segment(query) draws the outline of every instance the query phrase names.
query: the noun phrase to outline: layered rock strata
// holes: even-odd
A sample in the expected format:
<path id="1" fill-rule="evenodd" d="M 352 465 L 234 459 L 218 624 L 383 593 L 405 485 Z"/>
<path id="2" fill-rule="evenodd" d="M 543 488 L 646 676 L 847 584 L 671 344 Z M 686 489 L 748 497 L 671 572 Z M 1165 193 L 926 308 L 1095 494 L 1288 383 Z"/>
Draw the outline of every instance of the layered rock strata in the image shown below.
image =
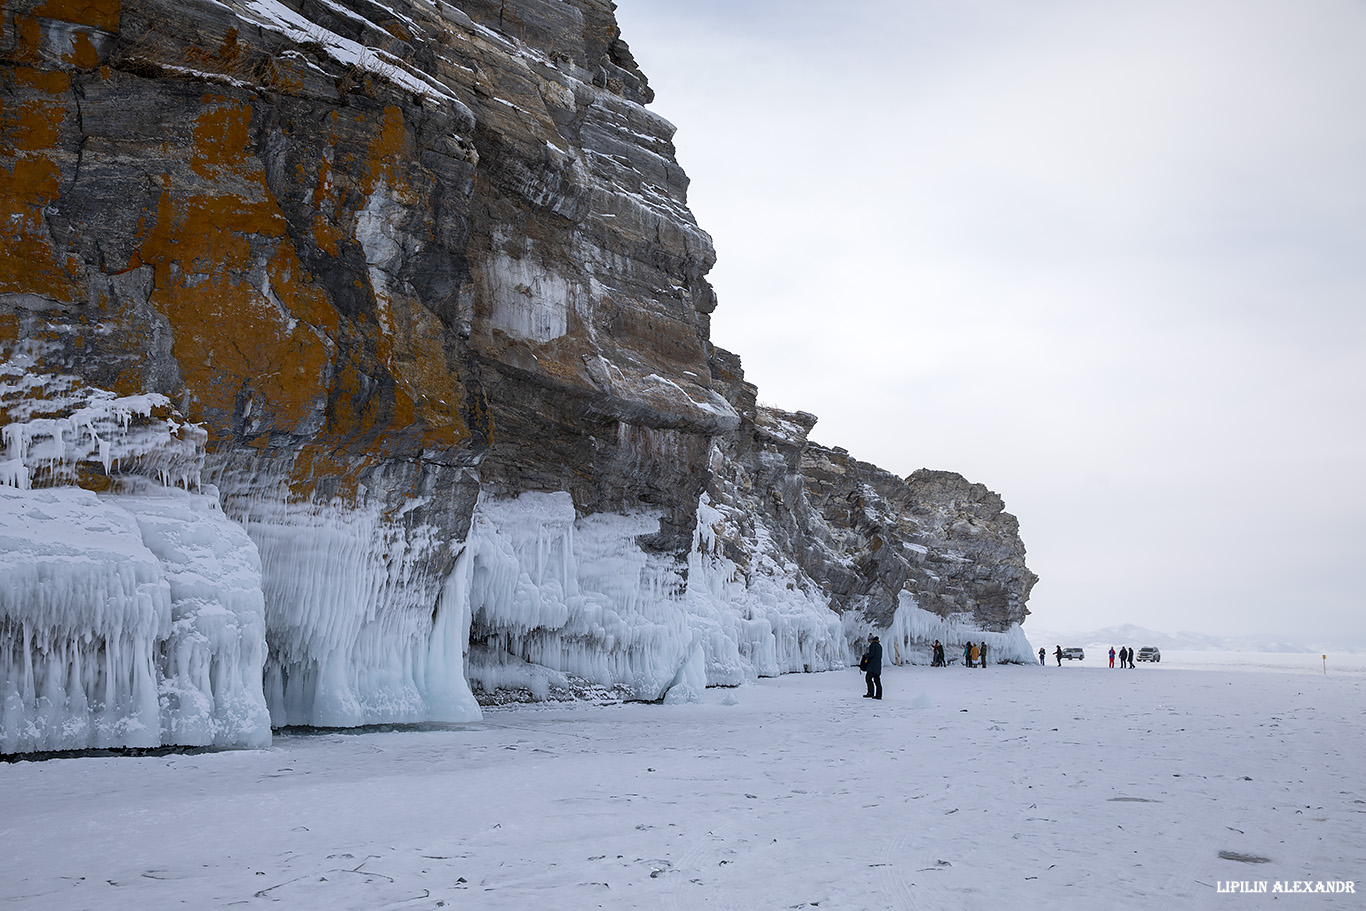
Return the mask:
<path id="1" fill-rule="evenodd" d="M 898 651 L 909 660 L 927 659 L 923 640 L 965 641 L 970 638 L 993 637 L 1003 660 L 1028 660 L 1028 644 L 1011 633 L 1028 616 L 1027 601 L 1037 577 L 1027 568 L 1018 523 L 997 494 L 952 472 L 921 470 L 904 479 L 808 439 L 817 417 L 758 405 L 756 388 L 745 381 L 738 357 L 718 349 L 713 354 L 713 374 L 742 418 L 741 428 L 717 439 L 709 497 L 722 506 L 727 520 L 719 534 L 726 552 L 743 571 L 777 575 L 803 597 L 820 599 L 843 618 L 847 641 L 858 646 L 870 633 L 896 628 L 904 634 Z"/>
<path id="2" fill-rule="evenodd" d="M 905 495 L 864 467 L 805 443 L 812 418 L 757 409 L 734 358 L 709 347 L 711 242 L 686 207 L 687 180 L 674 157 L 671 125 L 645 107 L 652 97 L 603 0 L 389 0 L 187 0 L 9 0 L 0 30 L 0 360 L 6 366 L 4 483 L 17 491 L 79 486 L 98 496 L 86 518 L 107 507 L 159 516 L 175 510 L 144 498 L 208 495 L 248 538 L 259 577 L 262 691 L 273 725 L 457 720 L 477 714 L 467 682 L 490 698 L 600 687 L 638 698 L 687 698 L 705 684 L 843 664 L 855 629 L 888 623 L 904 590 L 935 611 L 963 611 L 1001 629 L 1023 618 L 1030 576 L 1004 556 L 1014 528 L 971 541 L 950 513 L 992 524 L 990 497 L 953 493 L 942 478 Z M 191 729 L 163 711 L 191 672 L 167 658 L 169 600 L 134 627 L 148 657 L 138 667 L 77 685 L 52 659 L 74 638 L 99 639 L 98 625 L 56 627 L 16 603 L 3 611 L 7 733 L 45 711 L 54 719 L 134 696 L 147 712 L 146 680 L 159 680 L 163 740 Z M 80 423 L 78 403 L 51 396 L 35 411 L 30 390 L 66 377 L 113 401 L 153 395 L 170 432 L 144 444 Z M 925 553 L 890 560 L 872 545 L 909 520 Z M 857 515 L 845 508 L 853 487 L 875 489 L 881 505 Z M 112 461 L 94 452 L 114 438 L 139 457 Z M 230 742 L 232 725 L 200 725 L 202 742 Z M 211 700 L 239 684 L 198 675 Z M 25 749 L 56 743 L 26 727 Z"/>

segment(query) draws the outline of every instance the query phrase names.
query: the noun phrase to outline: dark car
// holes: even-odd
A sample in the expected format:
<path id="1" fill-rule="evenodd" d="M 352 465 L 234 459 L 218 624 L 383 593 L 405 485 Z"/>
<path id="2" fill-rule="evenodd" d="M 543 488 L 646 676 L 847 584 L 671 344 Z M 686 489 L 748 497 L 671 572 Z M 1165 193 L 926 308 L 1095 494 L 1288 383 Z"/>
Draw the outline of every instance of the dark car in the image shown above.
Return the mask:
<path id="1" fill-rule="evenodd" d="M 1160 662 L 1161 658 L 1160 650 L 1156 647 L 1149 646 L 1140 648 L 1136 657 L 1136 661 L 1146 661 L 1155 663 Z"/>

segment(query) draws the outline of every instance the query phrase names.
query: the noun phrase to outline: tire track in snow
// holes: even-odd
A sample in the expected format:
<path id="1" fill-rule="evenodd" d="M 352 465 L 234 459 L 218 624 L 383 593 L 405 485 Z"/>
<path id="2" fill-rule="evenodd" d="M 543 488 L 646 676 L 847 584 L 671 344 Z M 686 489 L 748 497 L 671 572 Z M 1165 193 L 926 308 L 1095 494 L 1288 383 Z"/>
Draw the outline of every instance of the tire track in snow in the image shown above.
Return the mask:
<path id="1" fill-rule="evenodd" d="M 699 895 L 710 883 L 701 878 L 708 875 L 709 871 L 723 860 L 721 853 L 728 840 L 733 836 L 738 826 L 736 822 L 725 822 L 708 830 L 703 836 L 696 838 L 678 858 L 668 876 L 668 883 L 662 895 L 662 907 L 667 911 L 693 911 L 699 906 Z M 708 897 L 707 906 L 728 909 L 733 908 L 731 904 L 720 899 L 719 893 L 713 891 Z"/>
<path id="2" fill-rule="evenodd" d="M 905 850 L 909 837 L 905 834 L 897 834 L 885 843 L 880 853 L 881 863 L 879 870 L 879 876 L 885 893 L 890 900 L 887 904 L 889 908 L 912 910 L 919 907 L 913 887 L 907 877 L 908 864 Z"/>

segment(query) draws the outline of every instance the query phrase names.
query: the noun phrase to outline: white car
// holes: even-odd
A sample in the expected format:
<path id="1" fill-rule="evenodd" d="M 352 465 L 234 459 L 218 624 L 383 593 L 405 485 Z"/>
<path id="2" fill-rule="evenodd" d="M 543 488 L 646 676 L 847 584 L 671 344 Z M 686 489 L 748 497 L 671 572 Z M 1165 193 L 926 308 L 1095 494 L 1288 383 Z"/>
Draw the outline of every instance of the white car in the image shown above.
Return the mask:
<path id="1" fill-rule="evenodd" d="M 1146 661 L 1155 663 L 1160 662 L 1161 658 L 1160 650 L 1156 647 L 1140 647 L 1136 657 L 1136 661 Z"/>
<path id="2" fill-rule="evenodd" d="M 1079 647 L 1071 647 L 1062 649 L 1062 658 L 1070 660 L 1084 660 L 1084 650 Z"/>

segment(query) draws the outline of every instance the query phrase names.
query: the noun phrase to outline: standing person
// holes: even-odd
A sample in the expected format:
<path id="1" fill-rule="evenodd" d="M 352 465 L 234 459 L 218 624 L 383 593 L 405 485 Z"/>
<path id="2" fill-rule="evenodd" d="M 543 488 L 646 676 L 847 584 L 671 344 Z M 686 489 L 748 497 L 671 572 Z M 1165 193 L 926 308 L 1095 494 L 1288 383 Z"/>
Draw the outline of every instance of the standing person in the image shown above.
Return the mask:
<path id="1" fill-rule="evenodd" d="M 978 658 L 980 653 L 979 646 L 975 643 L 970 643 L 970 667 L 976 667 Z"/>
<path id="2" fill-rule="evenodd" d="M 972 643 L 968 642 L 964 647 L 963 659 L 966 667 L 972 667 L 971 659 L 972 647 Z"/>
<path id="3" fill-rule="evenodd" d="M 1134 649 L 1131 647 L 1127 647 L 1127 659 L 1129 668 L 1136 668 L 1134 661 Z"/>
<path id="4" fill-rule="evenodd" d="M 1041 666 L 1045 666 L 1046 662 L 1046 651 L 1044 647 L 1040 647 L 1038 654 L 1039 659 Z"/>
<path id="5" fill-rule="evenodd" d="M 1060 667 L 1063 655 L 1061 648 L 1059 644 L 1055 649 L 1055 655 L 1058 667 Z"/>
<path id="6" fill-rule="evenodd" d="M 867 691 L 864 698 L 882 699 L 882 686 L 880 677 L 882 666 L 882 649 L 878 635 L 873 635 L 861 662 L 866 674 Z"/>
<path id="7" fill-rule="evenodd" d="M 987 667 L 987 645 L 984 640 L 980 645 L 980 667 L 983 668 Z"/>
<path id="8" fill-rule="evenodd" d="M 940 667 L 944 665 L 944 652 L 940 640 L 936 639 L 933 644 L 932 655 L 932 667 Z"/>
<path id="9" fill-rule="evenodd" d="M 1109 667 L 1114 669 L 1115 663 L 1116 653 L 1114 648 L 1110 646 L 1109 653 Z M 1119 654 L 1121 659 L 1121 667 L 1123 667 L 1124 652 L 1123 652 L 1122 648 Z"/>

